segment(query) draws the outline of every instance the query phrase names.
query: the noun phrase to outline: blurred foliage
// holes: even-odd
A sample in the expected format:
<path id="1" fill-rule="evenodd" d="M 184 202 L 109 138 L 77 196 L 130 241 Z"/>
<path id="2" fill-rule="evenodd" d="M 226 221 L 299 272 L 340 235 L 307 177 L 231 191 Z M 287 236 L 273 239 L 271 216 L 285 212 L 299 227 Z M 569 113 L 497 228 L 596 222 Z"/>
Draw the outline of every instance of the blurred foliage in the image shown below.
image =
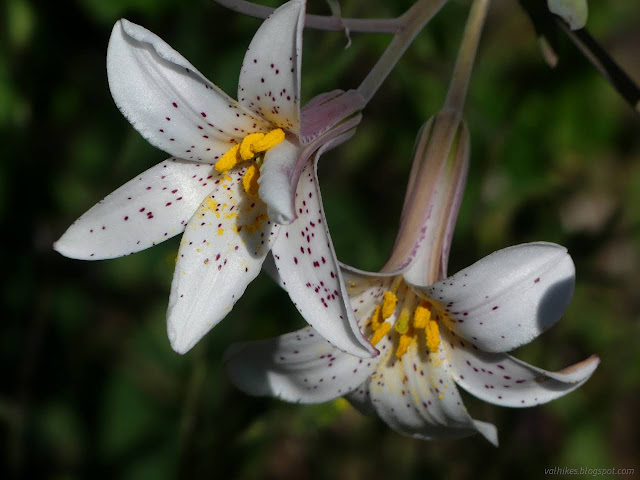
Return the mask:
<path id="1" fill-rule="evenodd" d="M 123 15 L 159 34 L 232 95 L 245 48 L 259 23 L 205 1 L 136 0 L 55 2 L 8 0 L 2 5 L 0 36 L 0 210 L 7 238 L 0 359 L 3 371 L 0 393 L 0 478 L 95 479 L 232 478 L 247 479 L 508 478 L 537 479 L 551 466 L 630 467 L 640 474 L 640 325 L 640 142 L 638 118 L 566 40 L 560 42 L 560 64 L 552 70 L 541 59 L 531 24 L 515 2 L 495 2 L 489 17 L 466 110 L 473 141 L 470 177 L 452 250 L 451 269 L 456 270 L 497 249 L 520 242 L 548 239 L 568 246 L 578 269 L 576 295 L 563 321 L 517 355 L 544 368 L 557 369 L 597 352 L 603 364 L 583 388 L 547 406 L 522 410 L 501 409 L 468 399 L 474 416 L 498 424 L 502 446 L 496 450 L 480 438 L 428 443 L 410 440 L 393 433 L 378 419 L 363 417 L 340 401 L 314 406 L 291 405 L 268 399 L 250 398 L 233 389 L 224 372 L 221 356 L 230 342 L 268 337 L 303 325 L 284 293 L 262 275 L 253 283 L 231 314 L 191 352 L 181 357 L 168 347 L 164 318 L 177 239 L 123 259 L 92 263 L 69 260 L 51 251 L 51 243 L 91 205 L 131 177 L 164 158 L 132 129 L 110 99 L 104 58 L 112 24 Z M 364 269 L 379 269 L 392 245 L 416 131 L 441 105 L 466 13 L 467 1 L 452 1 L 421 34 L 368 108 L 354 140 L 322 158 L 320 173 L 331 231 L 340 259 Z M 309 31 L 305 33 L 303 84 L 305 100 L 325 90 L 356 87 L 387 44 L 389 36 L 352 34 L 353 46 L 346 51 L 343 34 Z M 592 2 L 588 27 L 639 82 L 640 4 L 627 2 Z M 410 4 L 409 0 L 395 2 L 346 0 L 341 3 L 344 16 L 376 17 L 400 15 Z M 313 0 L 309 11 L 328 14 L 326 3 Z"/>

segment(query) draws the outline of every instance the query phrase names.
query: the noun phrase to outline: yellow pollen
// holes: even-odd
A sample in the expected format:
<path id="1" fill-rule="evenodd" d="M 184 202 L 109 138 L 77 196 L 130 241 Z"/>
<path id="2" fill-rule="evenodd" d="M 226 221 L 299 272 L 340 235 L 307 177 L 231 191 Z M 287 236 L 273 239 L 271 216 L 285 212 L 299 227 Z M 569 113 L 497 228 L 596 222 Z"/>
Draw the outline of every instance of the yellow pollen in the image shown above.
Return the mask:
<path id="1" fill-rule="evenodd" d="M 217 233 L 220 236 L 224 234 L 224 228 L 218 228 Z"/>
<path id="2" fill-rule="evenodd" d="M 249 166 L 243 175 L 242 182 L 245 192 L 249 195 L 253 197 L 257 196 L 259 187 L 258 181 L 260 174 L 257 165 L 253 164 L 254 165 Z"/>
<path id="3" fill-rule="evenodd" d="M 398 347 L 396 351 L 396 356 L 399 358 L 403 356 L 406 352 L 408 348 L 413 342 L 415 340 L 415 336 L 412 334 L 404 334 L 400 336 L 398 343 Z"/>
<path id="4" fill-rule="evenodd" d="M 240 156 L 243 161 L 245 161 L 253 158 L 256 152 L 254 149 L 254 145 L 265 137 L 265 133 L 254 133 L 248 135 L 244 138 L 240 144 L 239 151 Z"/>
<path id="5" fill-rule="evenodd" d="M 401 334 L 406 334 L 409 329 L 409 322 L 410 316 L 408 311 L 406 308 L 402 308 L 400 315 L 394 326 L 395 331 Z"/>
<path id="6" fill-rule="evenodd" d="M 380 318 L 381 309 L 380 305 L 377 305 L 372 316 L 370 320 L 371 327 L 374 331 L 378 329 L 380 327 L 381 323 L 381 316 Z"/>
<path id="7" fill-rule="evenodd" d="M 426 345 L 428 349 L 431 353 L 437 352 L 440 342 L 439 328 L 437 322 L 430 319 L 425 330 L 426 338 Z"/>
<path id="8" fill-rule="evenodd" d="M 388 322 L 384 322 L 375 332 L 372 338 L 371 339 L 371 344 L 375 346 L 390 330 L 392 325 Z"/>
<path id="9" fill-rule="evenodd" d="M 414 312 L 414 328 L 426 328 L 431 317 L 431 312 L 428 307 L 426 302 L 422 301 L 416 308 Z"/>
<path id="10" fill-rule="evenodd" d="M 258 141 L 256 141 L 252 144 L 252 148 L 255 153 L 263 152 L 268 150 L 272 148 L 282 142 L 285 138 L 285 134 L 283 130 L 278 128 L 266 133 L 263 138 Z"/>
<path id="11" fill-rule="evenodd" d="M 223 173 L 226 173 L 230 170 L 235 167 L 238 162 L 238 154 L 239 146 L 237 144 L 233 146 L 216 162 L 215 167 L 216 171 Z"/>
<path id="12" fill-rule="evenodd" d="M 395 309 L 397 302 L 397 298 L 395 294 L 389 290 L 384 293 L 383 299 L 382 312 L 382 316 L 385 320 L 390 317 L 393 313 Z"/>

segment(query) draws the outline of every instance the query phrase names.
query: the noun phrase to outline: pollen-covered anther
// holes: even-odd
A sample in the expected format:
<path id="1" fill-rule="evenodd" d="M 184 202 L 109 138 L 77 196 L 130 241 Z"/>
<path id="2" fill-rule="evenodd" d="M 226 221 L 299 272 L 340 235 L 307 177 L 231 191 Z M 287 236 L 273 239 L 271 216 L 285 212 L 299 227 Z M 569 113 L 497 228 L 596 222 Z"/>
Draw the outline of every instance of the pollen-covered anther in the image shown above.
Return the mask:
<path id="1" fill-rule="evenodd" d="M 247 135 L 240 144 L 239 151 L 240 156 L 243 161 L 252 159 L 255 155 L 256 151 L 254 147 L 256 143 L 261 141 L 265 137 L 265 133 L 255 133 Z"/>
<path id="2" fill-rule="evenodd" d="M 238 155 L 239 145 L 235 144 L 237 145 L 232 146 L 228 151 L 224 153 L 220 159 L 215 163 L 215 170 L 221 173 L 226 173 L 236 166 L 238 162 Z"/>
<path id="3" fill-rule="evenodd" d="M 374 346 L 389 332 L 391 328 L 391 324 L 389 322 L 385 322 L 380 325 L 378 329 L 375 330 L 374 334 L 371 339 L 370 343 Z"/>
<path id="4" fill-rule="evenodd" d="M 414 311 L 413 324 L 415 328 L 423 329 L 427 327 L 429 322 L 431 318 L 431 311 L 428 306 L 428 303 L 424 301 L 421 301 Z"/>
<path id="5" fill-rule="evenodd" d="M 382 312 L 382 316 L 385 320 L 390 317 L 393 313 L 395 309 L 398 300 L 396 295 L 391 291 L 386 291 L 384 294 L 383 299 Z"/>
<path id="6" fill-rule="evenodd" d="M 380 326 L 382 322 L 381 321 L 381 306 L 377 305 L 370 319 L 369 324 L 371 328 L 373 331 L 377 330 Z"/>
<path id="7" fill-rule="evenodd" d="M 409 332 L 400 336 L 398 342 L 398 346 L 395 353 L 398 358 L 402 357 L 406 352 L 409 347 L 415 340 L 415 336 L 414 332 L 410 331 Z"/>
<path id="8" fill-rule="evenodd" d="M 258 181 L 260 175 L 258 166 L 254 163 L 248 167 L 244 174 L 242 178 L 242 182 L 244 190 L 249 196 L 254 197 L 258 195 L 259 186 Z"/>
<path id="9" fill-rule="evenodd" d="M 440 337 L 438 323 L 433 320 L 429 320 L 428 324 L 425 330 L 426 340 L 426 345 L 428 349 L 431 353 L 436 353 L 440 344 Z"/>
<path id="10" fill-rule="evenodd" d="M 283 130 L 278 128 L 266 133 L 263 138 L 253 143 L 252 148 L 257 153 L 266 151 L 274 147 L 280 143 L 285 139 L 285 134 Z"/>

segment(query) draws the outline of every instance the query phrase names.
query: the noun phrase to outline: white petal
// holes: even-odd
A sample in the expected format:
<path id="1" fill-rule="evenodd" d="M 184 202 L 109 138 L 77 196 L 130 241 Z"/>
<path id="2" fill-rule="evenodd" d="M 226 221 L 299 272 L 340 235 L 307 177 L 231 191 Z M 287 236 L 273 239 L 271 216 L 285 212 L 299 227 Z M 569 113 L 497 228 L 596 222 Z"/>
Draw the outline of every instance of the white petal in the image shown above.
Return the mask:
<path id="1" fill-rule="evenodd" d="M 550 372 L 535 367 L 504 353 L 488 353 L 475 349 L 455 335 L 445 333 L 443 337 L 447 339 L 445 344 L 449 351 L 445 361 L 449 362 L 455 379 L 458 384 L 475 396 L 485 401 L 503 406 L 514 407 L 527 407 L 548 402 L 565 395 L 585 383 L 595 370 L 599 363 L 599 357 L 593 356 L 558 372 Z"/>
<path id="2" fill-rule="evenodd" d="M 452 321 L 446 323 L 450 329 L 482 350 L 493 352 L 509 351 L 532 340 L 557 322 L 567 307 L 573 294 L 575 271 L 571 258 L 564 247 L 554 244 L 540 242 L 520 245 L 497 251 L 454 275 L 429 287 L 414 287 L 417 291 L 441 304 Z"/>
<path id="3" fill-rule="evenodd" d="M 241 179 L 245 169 L 239 169 L 221 177 L 215 184 L 215 189 L 190 220 L 182 239 L 173 280 L 167 318 L 168 334 L 172 347 L 179 353 L 186 352 L 223 318 L 228 314 L 247 286 L 258 274 L 277 232 L 277 226 L 266 218 L 266 208 L 263 203 L 246 195 L 243 189 Z"/>
<path id="4" fill-rule="evenodd" d="M 331 400 L 350 392 L 363 382 L 375 368 L 377 362 L 373 359 L 363 359 L 346 354 L 335 348 L 313 329 L 308 327 L 301 330 L 268 340 L 234 345 L 224 354 L 228 372 L 233 383 L 246 393 L 259 396 L 274 396 L 287 401 L 305 403 L 318 403 Z"/>
<path id="5" fill-rule="evenodd" d="M 265 20 L 256 33 L 245 55 L 239 79 L 238 92 L 239 103 L 272 123 L 297 135 L 300 130 L 300 69 L 302 50 L 302 32 L 304 25 L 305 1 L 292 0 L 275 10 L 271 16 Z"/>
<path id="6" fill-rule="evenodd" d="M 369 381 L 368 379 L 350 393 L 344 396 L 352 405 L 352 406 L 365 415 L 371 415 L 375 414 L 375 409 L 371 400 L 369 385 Z"/>
<path id="7" fill-rule="evenodd" d="M 469 415 L 463 403 L 453 379 L 437 355 L 429 355 L 414 342 L 399 360 L 394 353 L 387 354 L 372 377 L 369 385 L 371 400 L 381 418 L 394 430 L 405 435 L 426 440 L 465 437 L 479 432 L 493 444 L 497 446 L 497 432 L 493 425 L 473 420 Z"/>
<path id="8" fill-rule="evenodd" d="M 112 258 L 127 255 L 150 247 L 181 233 L 202 200 L 212 190 L 211 171 L 210 165 L 193 163 L 177 159 L 169 159 L 144 172 L 114 191 L 79 218 L 54 245 L 54 249 L 67 257 L 89 260 Z"/>
<path id="9" fill-rule="evenodd" d="M 297 216 L 296 221 L 289 225 L 282 226 L 279 237 L 273 246 L 273 254 L 278 271 L 292 300 L 306 321 L 335 346 L 348 353 L 361 357 L 369 357 L 376 351 L 362 335 L 351 307 L 331 240 L 325 218 L 314 164 L 308 163 L 302 172 L 296 193 L 295 205 Z"/>
<path id="10" fill-rule="evenodd" d="M 260 198 L 267 204 L 269 218 L 277 224 L 286 224 L 292 222 L 295 218 L 293 199 L 292 179 L 297 161 L 302 152 L 299 146 L 288 138 L 266 152 L 263 164 L 260 169 L 259 188 Z"/>
<path id="11" fill-rule="evenodd" d="M 229 148 L 229 140 L 242 138 L 246 133 L 267 130 L 267 123 L 247 110 L 239 106 L 221 90 L 210 82 L 176 51 L 154 34 L 140 26 L 123 19 L 115 23 L 110 40 L 107 55 L 107 70 L 110 89 L 117 106 L 136 129 L 153 145 L 175 156 L 190 160 L 212 163 Z"/>

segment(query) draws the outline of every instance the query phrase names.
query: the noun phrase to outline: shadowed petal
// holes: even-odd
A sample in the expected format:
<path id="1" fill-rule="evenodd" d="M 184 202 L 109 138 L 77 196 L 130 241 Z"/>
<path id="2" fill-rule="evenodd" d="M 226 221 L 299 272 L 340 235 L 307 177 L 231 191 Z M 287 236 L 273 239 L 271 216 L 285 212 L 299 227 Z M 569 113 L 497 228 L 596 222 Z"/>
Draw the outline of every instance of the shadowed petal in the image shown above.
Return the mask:
<path id="1" fill-rule="evenodd" d="M 370 357 L 375 350 L 363 336 L 359 328 L 351 306 L 332 244 L 325 218 L 314 163 L 310 162 L 305 167 L 298 183 L 295 205 L 297 218 L 292 224 L 281 226 L 280 236 L 274 244 L 272 251 L 279 274 L 292 300 L 306 321 L 335 346 L 353 355 L 360 357 Z"/>
<path id="2" fill-rule="evenodd" d="M 181 233 L 202 200 L 213 189 L 213 183 L 206 178 L 211 174 L 211 166 L 204 164 L 198 164 L 176 159 L 169 159 L 142 173 L 116 190 L 89 210 L 74 223 L 54 245 L 54 249 L 66 257 L 89 260 L 107 259 L 127 255 L 150 247 Z"/>
<path id="3" fill-rule="evenodd" d="M 305 1 L 291 0 L 276 10 L 266 19 L 256 33 L 245 55 L 239 79 L 238 94 L 240 104 L 276 125 L 298 135 L 300 130 L 300 69 L 302 50 L 302 32 L 304 25 Z"/>
<path id="4" fill-rule="evenodd" d="M 310 403 L 318 403 L 331 400 L 350 392 L 363 382 L 375 368 L 377 362 L 373 359 L 361 359 L 347 354 L 335 348 L 311 327 L 307 327 L 301 330 L 268 340 L 234 345 L 225 353 L 226 366 L 232 382 L 239 388 L 248 394 L 262 396 L 274 396 L 291 402 Z"/>
<path id="5" fill-rule="evenodd" d="M 221 90 L 210 82 L 177 52 L 153 33 L 124 19 L 115 23 L 110 40 L 107 55 L 107 70 L 110 89 L 117 106 L 138 132 L 153 145 L 175 156 L 189 160 L 212 163 L 229 148 L 229 140 L 242 138 L 245 134 L 266 129 L 266 122 L 238 105 Z"/>
<path id="6" fill-rule="evenodd" d="M 467 412 L 452 377 L 436 356 L 426 357 L 427 353 L 414 342 L 399 360 L 391 352 L 382 360 L 376 372 L 371 378 L 369 387 L 371 400 L 378 414 L 391 428 L 404 435 L 427 440 L 465 437 L 479 432 L 493 444 L 497 446 L 497 432 L 493 425 L 472 419 Z"/>
<path id="7" fill-rule="evenodd" d="M 557 372 L 551 372 L 535 367 L 504 353 L 488 353 L 470 348 L 469 344 L 449 333 L 444 333 L 445 345 L 449 351 L 445 361 L 450 363 L 452 373 L 457 383 L 478 398 L 498 405 L 512 407 L 528 407 L 548 402 L 567 394 L 585 383 L 595 370 L 599 363 L 599 358 L 594 355 L 579 363 Z"/>
<path id="8" fill-rule="evenodd" d="M 293 191 L 291 187 L 291 178 L 294 173 L 295 166 L 301 153 L 300 147 L 293 141 L 286 139 L 266 152 L 263 164 L 260 169 L 259 192 L 260 197 L 267 205 L 269 218 L 276 223 L 281 224 L 291 223 L 295 218 L 295 213 L 293 209 Z"/>
<path id="9" fill-rule="evenodd" d="M 493 352 L 509 351 L 532 340 L 557 322 L 565 310 L 573 294 L 575 272 L 573 263 L 565 248 L 555 244 L 539 242 L 506 248 L 490 255 L 450 277 L 429 287 L 414 287 L 417 292 L 440 303 L 451 320 L 446 325 L 453 331 L 482 350 Z"/>
<path id="10" fill-rule="evenodd" d="M 242 295 L 247 285 L 258 275 L 265 257 L 277 232 L 277 225 L 272 224 L 266 217 L 266 208 L 263 203 L 245 194 L 241 180 L 245 169 L 240 169 L 227 175 L 221 176 L 212 194 L 207 197 L 191 219 L 182 238 L 172 285 L 167 316 L 168 335 L 172 346 L 178 353 L 185 353 L 225 316 L 229 313 L 235 303 Z"/>

